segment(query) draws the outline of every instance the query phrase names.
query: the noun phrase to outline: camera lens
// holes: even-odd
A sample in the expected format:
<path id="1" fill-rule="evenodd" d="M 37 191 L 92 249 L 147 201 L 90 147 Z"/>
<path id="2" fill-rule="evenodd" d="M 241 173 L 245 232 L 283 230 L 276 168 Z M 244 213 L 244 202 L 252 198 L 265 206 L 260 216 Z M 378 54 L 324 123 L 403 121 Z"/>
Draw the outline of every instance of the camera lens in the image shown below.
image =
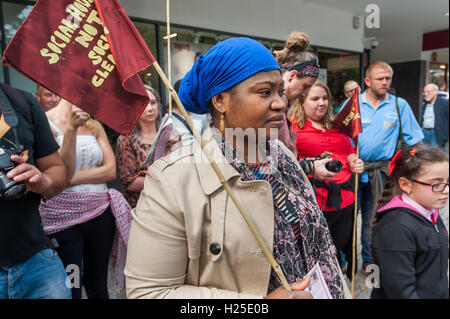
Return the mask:
<path id="1" fill-rule="evenodd" d="M 336 160 L 333 160 L 325 164 L 326 169 L 331 172 L 337 173 L 341 171 L 342 167 L 342 163 L 341 162 Z"/>
<path id="2" fill-rule="evenodd" d="M 26 189 L 26 188 L 25 184 L 17 184 L 7 189 L 4 193 L 4 197 L 9 200 L 20 198 L 24 193 Z"/>
<path id="3" fill-rule="evenodd" d="M 2 171 L 0 171 L 0 193 L 4 193 L 2 192 L 7 189 L 11 186 L 14 185 L 14 181 L 8 178 L 4 172 Z"/>
<path id="4" fill-rule="evenodd" d="M 3 197 L 8 200 L 16 199 L 21 197 L 25 192 L 27 186 L 23 183 L 18 183 L 14 182 L 14 180 L 8 178 L 4 173 L 0 171 L 0 192 Z"/>

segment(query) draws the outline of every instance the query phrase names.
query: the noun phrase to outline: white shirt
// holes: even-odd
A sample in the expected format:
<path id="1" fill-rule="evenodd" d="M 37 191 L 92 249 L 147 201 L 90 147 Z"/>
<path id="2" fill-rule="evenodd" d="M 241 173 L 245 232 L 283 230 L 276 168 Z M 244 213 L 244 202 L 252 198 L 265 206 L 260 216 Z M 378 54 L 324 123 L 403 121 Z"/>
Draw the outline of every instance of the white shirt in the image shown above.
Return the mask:
<path id="1" fill-rule="evenodd" d="M 76 167 L 75 172 L 100 167 L 103 161 L 103 154 L 95 136 L 89 135 L 77 135 L 76 140 Z M 98 184 L 82 184 L 70 186 L 63 190 L 62 193 L 85 192 L 104 192 L 108 190 L 106 183 L 100 183 Z M 62 131 L 53 123 L 49 121 L 50 124 L 56 132 L 56 142 L 62 147 L 64 136 Z"/>
<path id="2" fill-rule="evenodd" d="M 435 125 L 434 102 L 433 104 L 429 103 L 427 103 L 424 113 L 423 118 L 423 128 L 430 129 L 434 129 Z"/>

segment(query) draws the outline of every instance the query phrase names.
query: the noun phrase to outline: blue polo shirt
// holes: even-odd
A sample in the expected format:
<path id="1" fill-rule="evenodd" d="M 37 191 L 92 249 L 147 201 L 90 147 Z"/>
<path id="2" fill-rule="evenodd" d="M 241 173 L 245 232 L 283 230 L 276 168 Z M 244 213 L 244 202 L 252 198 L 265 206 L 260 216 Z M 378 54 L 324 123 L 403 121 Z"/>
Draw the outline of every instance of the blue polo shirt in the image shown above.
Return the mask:
<path id="1" fill-rule="evenodd" d="M 362 133 L 358 136 L 359 152 L 360 158 L 367 162 L 371 162 L 391 159 L 395 152 L 399 135 L 399 120 L 395 104 L 395 96 L 387 94 L 376 110 L 370 104 L 366 96 L 366 91 L 359 96 L 362 127 Z M 424 137 L 423 133 L 408 103 L 403 99 L 398 96 L 398 102 L 404 139 L 407 144 L 411 146 L 421 141 Z M 361 176 L 361 182 L 368 182 L 368 173 L 364 172 Z"/>

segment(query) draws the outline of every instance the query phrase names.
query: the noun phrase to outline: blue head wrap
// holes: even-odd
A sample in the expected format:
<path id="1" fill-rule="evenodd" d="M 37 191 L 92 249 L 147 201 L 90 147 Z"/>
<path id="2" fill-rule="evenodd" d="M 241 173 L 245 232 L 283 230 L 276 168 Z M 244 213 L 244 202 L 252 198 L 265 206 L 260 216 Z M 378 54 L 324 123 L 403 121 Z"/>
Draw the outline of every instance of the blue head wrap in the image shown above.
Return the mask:
<path id="1" fill-rule="evenodd" d="M 280 70 L 279 65 L 269 50 L 260 43 L 250 38 L 231 38 L 218 43 L 205 55 L 200 55 L 191 70 L 186 74 L 181 83 L 178 95 L 186 110 L 198 114 L 203 114 L 209 111 L 208 107 L 210 99 L 216 95 L 227 90 L 260 71 L 265 71 Z"/>

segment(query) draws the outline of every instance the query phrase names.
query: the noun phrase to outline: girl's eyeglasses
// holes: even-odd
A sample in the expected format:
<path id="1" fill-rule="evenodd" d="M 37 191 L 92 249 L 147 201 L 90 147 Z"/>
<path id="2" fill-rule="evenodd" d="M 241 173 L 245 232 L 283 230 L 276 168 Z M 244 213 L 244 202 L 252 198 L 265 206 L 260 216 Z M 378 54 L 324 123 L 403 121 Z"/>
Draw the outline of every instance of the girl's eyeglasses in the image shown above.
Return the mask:
<path id="1" fill-rule="evenodd" d="M 438 183 L 432 184 L 426 183 L 419 181 L 413 179 L 412 181 L 423 185 L 430 186 L 432 187 L 432 191 L 437 193 L 442 192 L 449 186 L 449 183 Z"/>

